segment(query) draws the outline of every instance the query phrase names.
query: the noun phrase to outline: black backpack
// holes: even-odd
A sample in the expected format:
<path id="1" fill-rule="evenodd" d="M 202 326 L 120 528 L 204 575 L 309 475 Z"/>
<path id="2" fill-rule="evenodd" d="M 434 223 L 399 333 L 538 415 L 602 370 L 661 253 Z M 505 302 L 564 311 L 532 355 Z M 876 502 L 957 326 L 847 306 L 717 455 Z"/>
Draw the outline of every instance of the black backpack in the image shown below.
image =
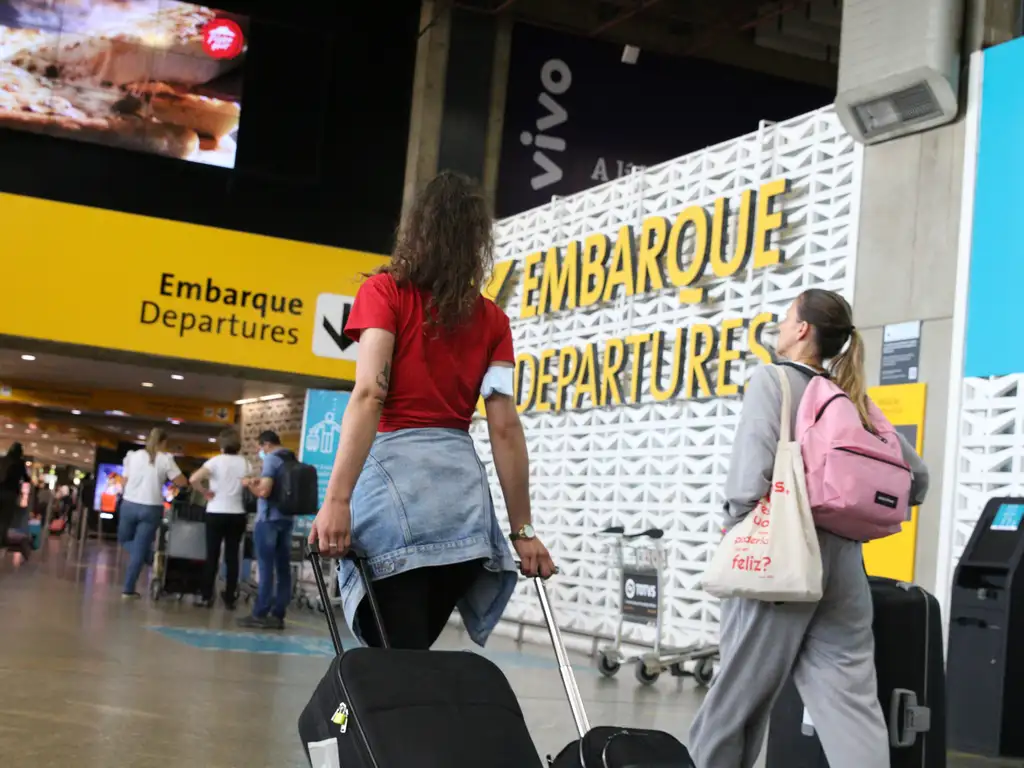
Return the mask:
<path id="1" fill-rule="evenodd" d="M 292 451 L 281 451 L 280 455 L 283 461 L 274 482 L 273 499 L 277 508 L 283 515 L 292 516 L 315 515 L 318 511 L 318 480 L 316 468 L 299 461 Z"/>

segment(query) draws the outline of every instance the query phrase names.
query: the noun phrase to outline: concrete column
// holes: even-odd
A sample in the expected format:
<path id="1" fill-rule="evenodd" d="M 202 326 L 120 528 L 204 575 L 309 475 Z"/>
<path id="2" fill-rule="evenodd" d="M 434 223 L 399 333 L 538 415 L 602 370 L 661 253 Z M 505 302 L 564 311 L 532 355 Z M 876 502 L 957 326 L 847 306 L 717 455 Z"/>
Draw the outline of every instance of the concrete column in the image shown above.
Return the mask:
<path id="1" fill-rule="evenodd" d="M 423 0 L 421 20 L 421 35 L 418 47 L 403 205 L 405 211 L 420 188 L 439 171 L 448 169 L 463 172 L 481 182 L 492 205 L 496 187 L 511 42 L 511 20 L 507 16 L 454 10 L 442 0 Z"/>
<path id="2" fill-rule="evenodd" d="M 953 124 L 866 148 L 857 252 L 854 304 L 855 322 L 866 338 L 869 385 L 879 384 L 882 329 L 886 324 L 922 320 L 920 378 L 928 387 L 924 433 L 924 457 L 931 473 L 931 491 L 919 514 L 914 581 L 928 589 L 935 590 L 948 393 L 949 366 L 958 242 L 965 130 L 961 119 Z M 964 62 L 973 50 L 1013 37 L 1019 25 L 1019 5 L 1007 0 L 969 0 L 966 17 Z"/>
<path id="3" fill-rule="evenodd" d="M 419 38 L 414 79 L 405 183 L 403 197 L 403 214 L 408 208 L 419 189 L 438 171 L 438 159 L 450 36 L 451 13 L 445 0 L 424 0 L 422 6 Z"/>

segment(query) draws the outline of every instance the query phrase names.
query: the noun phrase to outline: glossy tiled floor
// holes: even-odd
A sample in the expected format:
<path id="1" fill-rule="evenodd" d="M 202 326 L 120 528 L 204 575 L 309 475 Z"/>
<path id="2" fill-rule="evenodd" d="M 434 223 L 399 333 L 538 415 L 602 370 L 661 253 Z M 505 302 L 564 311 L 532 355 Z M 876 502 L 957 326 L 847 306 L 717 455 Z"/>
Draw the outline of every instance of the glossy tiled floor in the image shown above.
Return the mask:
<path id="1" fill-rule="evenodd" d="M 294 730 L 297 716 L 326 667 L 325 634 L 315 613 L 296 613 L 284 637 L 266 638 L 234 632 L 231 616 L 221 610 L 201 611 L 185 603 L 120 602 L 118 573 L 112 548 L 92 543 L 81 561 L 67 562 L 58 542 L 53 540 L 49 554 L 15 570 L 8 558 L 0 560 L 0 766 L 7 768 L 91 768 L 200 766 L 204 768 L 288 768 L 306 765 Z M 614 680 L 601 679 L 581 657 L 578 676 L 592 722 L 655 727 L 683 736 L 700 699 L 691 682 L 667 678 L 650 688 L 639 686 L 628 673 Z M 530 645 L 521 650 L 498 638 L 486 653 L 504 668 L 520 698 L 541 754 L 556 751 L 570 739 L 574 729 L 548 648 Z M 464 637 L 453 631 L 442 640 L 446 647 L 467 647 Z M 952 762 L 951 768 L 972 768 L 995 763 Z"/>

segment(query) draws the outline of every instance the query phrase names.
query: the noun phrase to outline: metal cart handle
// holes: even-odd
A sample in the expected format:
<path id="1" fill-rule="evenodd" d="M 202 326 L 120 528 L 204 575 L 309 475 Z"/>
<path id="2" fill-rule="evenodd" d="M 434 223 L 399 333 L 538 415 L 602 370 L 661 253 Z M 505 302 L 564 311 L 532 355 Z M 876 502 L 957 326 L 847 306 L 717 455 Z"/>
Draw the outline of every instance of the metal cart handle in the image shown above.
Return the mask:
<path id="1" fill-rule="evenodd" d="M 659 528 L 650 528 L 645 531 L 637 533 L 623 534 L 625 539 L 635 539 L 645 537 L 656 540 L 661 539 L 664 535 L 664 530 Z"/>
<path id="2" fill-rule="evenodd" d="M 623 526 L 610 526 L 598 532 L 603 535 L 618 535 L 630 540 L 645 537 L 656 540 L 663 538 L 665 531 L 659 528 L 651 528 L 641 532 L 630 533 L 626 534 Z"/>

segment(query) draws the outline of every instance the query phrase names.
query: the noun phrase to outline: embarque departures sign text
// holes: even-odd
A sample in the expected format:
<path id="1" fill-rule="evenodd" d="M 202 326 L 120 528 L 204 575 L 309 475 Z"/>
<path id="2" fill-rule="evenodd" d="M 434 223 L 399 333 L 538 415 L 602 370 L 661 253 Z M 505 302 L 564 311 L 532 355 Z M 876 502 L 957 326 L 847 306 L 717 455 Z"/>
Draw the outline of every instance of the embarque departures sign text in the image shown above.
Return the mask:
<path id="1" fill-rule="evenodd" d="M 620 296 L 636 296 L 662 291 L 670 286 L 678 290 L 680 304 L 697 305 L 705 300 L 705 288 L 699 284 L 709 268 L 717 278 L 729 279 L 751 266 L 754 270 L 771 267 L 784 261 L 782 249 L 771 245 L 772 235 L 785 227 L 785 213 L 779 202 L 790 189 L 789 179 L 779 178 L 741 192 L 735 230 L 729 233 L 730 201 L 725 196 L 715 200 L 711 210 L 697 205 L 686 207 L 673 219 L 656 215 L 642 220 L 638 237 L 633 226 L 622 225 L 615 238 L 599 233 L 523 257 L 520 318 L 533 318 L 613 301 Z M 732 380 L 732 365 L 743 357 L 741 340 L 745 335 L 748 352 L 767 364 L 772 358 L 760 341 L 761 330 L 776 317 L 765 311 L 751 318 L 736 317 L 723 320 L 717 327 L 698 322 L 669 331 L 651 331 L 584 344 L 517 354 L 515 375 L 518 411 L 559 411 L 639 403 L 646 393 L 657 403 L 674 399 L 725 397 L 739 394 L 741 386 Z M 500 301 L 515 268 L 515 260 L 499 263 L 485 294 Z M 671 349 L 671 362 L 664 362 L 665 350 Z"/>

